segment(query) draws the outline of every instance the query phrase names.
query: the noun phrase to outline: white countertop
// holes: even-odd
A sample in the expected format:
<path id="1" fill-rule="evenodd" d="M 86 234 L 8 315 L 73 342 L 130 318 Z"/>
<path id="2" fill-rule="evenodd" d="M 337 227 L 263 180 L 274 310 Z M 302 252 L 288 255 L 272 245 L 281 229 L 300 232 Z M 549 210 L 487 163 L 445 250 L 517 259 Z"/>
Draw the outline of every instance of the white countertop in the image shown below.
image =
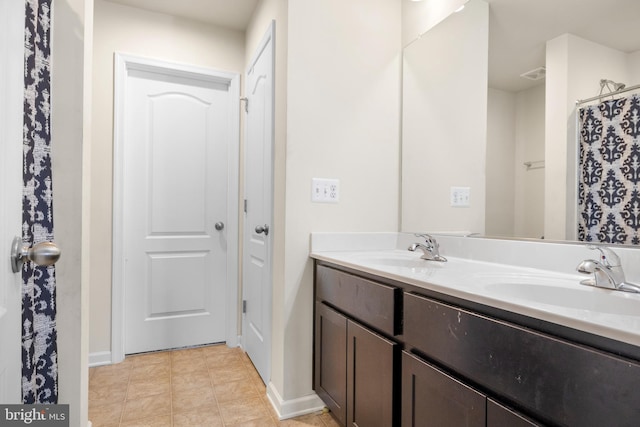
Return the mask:
<path id="1" fill-rule="evenodd" d="M 587 276 L 576 273 L 567 273 L 550 270 L 475 260 L 453 256 L 440 250 L 448 259 L 448 263 L 420 260 L 421 253 L 401 249 L 406 241 L 406 237 L 395 238 L 390 235 L 395 233 L 381 233 L 378 240 L 370 235 L 360 235 L 363 240 L 357 242 L 342 235 L 333 235 L 343 240 L 338 244 L 328 234 L 316 235 L 315 245 L 312 238 L 311 258 L 317 259 L 471 301 L 591 333 L 634 345 L 640 346 L 640 295 L 585 286 L 578 283 Z"/>

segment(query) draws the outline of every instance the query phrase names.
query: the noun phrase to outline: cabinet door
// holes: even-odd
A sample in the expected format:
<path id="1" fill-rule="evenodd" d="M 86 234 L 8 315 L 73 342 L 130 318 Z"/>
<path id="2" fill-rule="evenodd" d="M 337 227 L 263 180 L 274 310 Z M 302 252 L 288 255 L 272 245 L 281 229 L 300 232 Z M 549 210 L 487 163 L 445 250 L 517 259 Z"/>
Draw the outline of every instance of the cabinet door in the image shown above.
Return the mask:
<path id="1" fill-rule="evenodd" d="M 487 399 L 487 427 L 533 427 L 540 426 L 543 424 L 538 424 L 528 419 L 522 415 L 510 409 L 491 399 Z"/>
<path id="2" fill-rule="evenodd" d="M 335 417 L 342 425 L 346 424 L 346 400 L 347 393 L 346 388 L 347 376 L 346 372 L 347 362 L 347 318 L 322 303 L 316 302 L 315 346 L 315 374 L 314 382 L 316 391 L 319 396 L 333 413 Z"/>
<path id="3" fill-rule="evenodd" d="M 486 396 L 476 391 L 440 370 L 408 353 L 402 352 L 402 427 L 434 427 L 451 426 L 484 427 L 486 422 Z"/>
<path id="4" fill-rule="evenodd" d="M 348 321 L 347 334 L 348 339 L 347 352 L 347 427 L 388 427 L 396 425 L 395 419 L 397 411 L 394 411 L 394 381 L 394 358 L 399 348 L 397 343 L 391 341 L 352 321 Z"/>

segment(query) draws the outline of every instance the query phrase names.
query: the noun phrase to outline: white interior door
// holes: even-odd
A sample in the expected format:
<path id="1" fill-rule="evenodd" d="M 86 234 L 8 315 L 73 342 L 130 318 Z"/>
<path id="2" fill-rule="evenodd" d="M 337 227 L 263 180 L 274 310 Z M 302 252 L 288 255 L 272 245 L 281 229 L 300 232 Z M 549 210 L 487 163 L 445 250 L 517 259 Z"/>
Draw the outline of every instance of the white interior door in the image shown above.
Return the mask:
<path id="1" fill-rule="evenodd" d="M 273 23 L 262 41 L 246 74 L 245 93 L 247 100 L 247 111 L 245 125 L 245 207 L 243 259 L 243 346 L 266 385 L 270 379 L 272 295 L 271 259 L 273 228 L 272 224 L 273 194 L 274 89 L 273 54 L 274 24 Z"/>
<path id="2" fill-rule="evenodd" d="M 233 134 L 230 111 L 238 106 L 237 95 L 232 96 L 228 79 L 214 78 L 161 66 L 149 66 L 129 70 L 125 86 L 123 144 L 123 225 L 125 354 L 225 341 L 227 287 L 227 233 L 228 153 L 229 141 Z"/>
<path id="3" fill-rule="evenodd" d="M 24 2 L 20 0 L 1 0 L 0 5 L 0 95 L 0 153 L 0 257 L 2 261 L 0 265 L 0 403 L 21 403 L 21 330 L 20 326 L 21 310 L 21 274 L 12 272 L 9 260 L 13 237 L 21 235 L 22 151 L 22 134 L 24 39 Z"/>

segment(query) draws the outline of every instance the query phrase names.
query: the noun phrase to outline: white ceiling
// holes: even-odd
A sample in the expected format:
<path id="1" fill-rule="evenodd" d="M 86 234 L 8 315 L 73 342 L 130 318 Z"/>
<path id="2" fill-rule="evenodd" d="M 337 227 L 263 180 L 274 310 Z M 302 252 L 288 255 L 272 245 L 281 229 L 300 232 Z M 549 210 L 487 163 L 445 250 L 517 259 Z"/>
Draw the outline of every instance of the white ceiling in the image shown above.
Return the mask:
<path id="1" fill-rule="evenodd" d="M 640 0 L 486 0 L 490 6 L 490 47 L 489 64 L 490 86 L 509 90 L 521 90 L 534 84 L 518 76 L 535 68 L 545 65 L 545 42 L 565 33 L 569 33 L 627 53 L 640 50 Z M 628 85 L 640 82 L 623 82 Z M 594 82 L 594 89 L 598 87 L 598 82 Z"/>
<path id="2" fill-rule="evenodd" d="M 518 77 L 523 73 L 544 65 L 546 41 L 568 32 L 595 42 L 626 52 L 640 51 L 640 0 L 486 0 L 490 6 L 490 36 L 489 73 L 491 86 L 507 90 L 521 90 L 537 83 Z M 245 30 L 259 0 L 108 0 L 117 3 L 191 19 L 238 30 Z M 640 82 L 624 82 L 631 85 Z"/>
<path id="3" fill-rule="evenodd" d="M 258 2 L 258 0 L 107 0 L 112 2 L 180 17 L 186 18 L 236 30 L 245 30 L 247 27 Z"/>

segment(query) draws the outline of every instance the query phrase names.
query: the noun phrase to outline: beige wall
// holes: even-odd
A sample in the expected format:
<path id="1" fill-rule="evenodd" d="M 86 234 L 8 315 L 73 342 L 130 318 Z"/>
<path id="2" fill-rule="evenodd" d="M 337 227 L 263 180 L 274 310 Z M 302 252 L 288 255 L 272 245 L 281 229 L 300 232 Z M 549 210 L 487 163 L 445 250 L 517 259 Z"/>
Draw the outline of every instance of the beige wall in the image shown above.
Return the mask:
<path id="1" fill-rule="evenodd" d="M 86 194 L 83 187 L 86 176 L 83 163 L 89 144 L 86 133 L 90 128 L 90 121 L 85 112 L 85 102 L 90 101 L 90 91 L 86 90 L 85 84 L 90 77 L 84 74 L 85 61 L 90 57 L 90 50 L 85 50 L 85 37 L 88 42 L 91 36 L 91 2 L 83 0 L 58 0 L 53 3 L 53 18 L 55 25 L 52 34 L 52 172 L 54 183 L 54 213 L 55 239 L 62 251 L 62 256 L 56 265 L 58 348 L 59 402 L 70 405 L 71 426 L 86 426 L 88 407 L 88 371 L 87 367 L 88 349 L 88 299 L 86 230 L 82 224 L 87 217 Z"/>
<path id="2" fill-rule="evenodd" d="M 628 87 L 634 85 L 640 84 L 640 51 L 637 51 L 630 54 L 629 55 L 630 80 L 626 83 Z"/>
<path id="3" fill-rule="evenodd" d="M 275 283 L 274 310 L 279 313 L 276 334 L 281 334 L 281 353 L 274 357 L 273 383 L 286 401 L 312 393 L 312 289 L 312 261 L 308 258 L 310 231 L 394 231 L 398 229 L 401 11 L 398 0 L 323 0 L 298 0 L 289 2 L 288 24 L 286 186 L 284 245 L 274 255 L 278 262 L 284 262 L 284 283 Z M 340 179 L 340 202 L 336 204 L 322 204 L 310 202 L 312 177 Z"/>
<path id="4" fill-rule="evenodd" d="M 245 53 L 244 44 L 244 32 L 224 29 L 162 14 L 149 12 L 100 0 L 96 0 L 93 54 L 93 139 L 90 165 L 91 177 L 91 259 L 90 270 L 91 292 L 90 353 L 108 358 L 111 347 L 111 310 L 112 226 L 113 110 L 113 63 L 114 51 L 158 59 L 212 68 L 243 74 Z"/>
<path id="5" fill-rule="evenodd" d="M 454 13 L 404 49 L 402 100 L 402 230 L 409 232 L 450 232 L 455 231 L 485 233 L 485 163 L 486 153 L 489 9 L 484 1 L 468 2 L 463 12 Z M 452 207 L 450 203 L 450 187 L 470 187 L 470 203 L 468 207 Z"/>
<path id="6" fill-rule="evenodd" d="M 487 160 L 486 172 L 487 176 L 486 227 L 485 233 L 490 236 L 540 238 L 544 233 L 544 168 L 537 164 L 530 171 L 525 167 L 524 162 L 544 160 L 544 106 L 545 85 L 541 84 L 532 88 L 518 92 L 511 92 L 490 88 L 488 97 Z"/>
<path id="7" fill-rule="evenodd" d="M 544 235 L 544 177 L 546 168 L 528 169 L 524 166 L 524 162 L 544 160 L 545 150 L 545 85 L 541 84 L 530 89 L 518 92 L 516 96 L 516 153 L 515 162 L 516 178 L 515 201 L 515 237 L 540 238 Z M 533 167 L 539 167 L 538 163 Z"/>
<path id="8" fill-rule="evenodd" d="M 489 88 L 487 103 L 487 138 L 486 161 L 486 220 L 485 233 L 491 236 L 514 236 L 515 208 L 516 142 L 516 95 L 511 92 Z"/>
<path id="9" fill-rule="evenodd" d="M 406 46 L 432 27 L 436 25 L 469 0 L 430 0 L 424 1 L 402 0 L 402 46 Z"/>

